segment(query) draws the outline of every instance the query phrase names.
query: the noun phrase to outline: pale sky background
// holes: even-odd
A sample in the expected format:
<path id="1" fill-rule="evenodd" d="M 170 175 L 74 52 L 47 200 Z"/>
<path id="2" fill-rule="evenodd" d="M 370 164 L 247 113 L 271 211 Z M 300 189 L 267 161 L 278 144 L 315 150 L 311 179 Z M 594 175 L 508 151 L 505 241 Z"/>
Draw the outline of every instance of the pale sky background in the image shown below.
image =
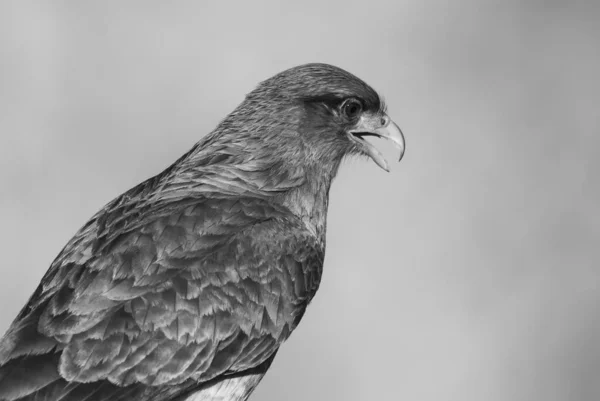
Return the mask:
<path id="1" fill-rule="evenodd" d="M 0 9 L 0 240 L 0 332 L 4 332 L 67 240 L 106 202 L 169 165 L 218 123 L 258 82 L 290 66 L 316 61 L 335 64 L 361 77 L 385 96 L 390 114 L 406 134 L 406 157 L 389 175 L 367 159 L 345 162 L 331 191 L 326 264 L 322 286 L 299 328 L 282 348 L 269 372 L 250 400 L 395 400 L 578 401 L 600 399 L 600 186 L 600 3 L 592 1 L 375 1 L 223 2 L 181 1 L 142 1 L 1 2 Z M 387 155 L 394 156 L 392 148 L 381 143 Z"/>

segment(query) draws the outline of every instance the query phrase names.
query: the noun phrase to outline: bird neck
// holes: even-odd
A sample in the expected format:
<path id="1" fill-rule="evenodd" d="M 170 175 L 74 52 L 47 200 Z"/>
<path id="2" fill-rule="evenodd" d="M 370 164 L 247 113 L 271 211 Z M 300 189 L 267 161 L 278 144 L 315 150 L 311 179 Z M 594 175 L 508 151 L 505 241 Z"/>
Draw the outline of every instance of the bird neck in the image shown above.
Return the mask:
<path id="1" fill-rule="evenodd" d="M 329 195 L 330 187 L 339 167 L 340 162 L 339 161 L 328 164 L 317 166 L 309 166 L 305 168 L 305 174 L 306 180 L 300 185 L 287 191 L 275 198 L 280 202 L 302 221 L 307 229 L 324 245 L 326 230 L 326 219 L 328 207 Z"/>
<path id="2" fill-rule="evenodd" d="M 332 158 L 325 162 L 297 164 L 289 164 L 279 159 L 271 159 L 265 164 L 264 160 L 248 159 L 231 164 L 203 164 L 206 157 L 214 157 L 214 152 L 201 152 L 185 160 L 177 169 L 176 180 L 170 180 L 169 188 L 163 188 L 163 193 L 185 191 L 188 195 L 196 193 L 205 195 L 211 193 L 230 196 L 255 196 L 283 206 L 304 223 L 306 227 L 319 241 L 324 243 L 329 190 L 341 162 L 341 158 Z"/>

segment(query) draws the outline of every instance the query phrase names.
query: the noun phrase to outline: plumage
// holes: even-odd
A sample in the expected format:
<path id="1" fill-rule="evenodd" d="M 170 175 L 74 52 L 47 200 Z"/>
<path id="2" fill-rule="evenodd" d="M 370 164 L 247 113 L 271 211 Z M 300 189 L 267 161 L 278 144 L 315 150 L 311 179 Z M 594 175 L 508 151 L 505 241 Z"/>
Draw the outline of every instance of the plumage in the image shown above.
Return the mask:
<path id="1" fill-rule="evenodd" d="M 85 401 L 245 400 L 268 369 L 280 345 L 292 334 L 319 286 L 323 269 L 328 191 L 344 155 L 368 152 L 359 134 L 348 131 L 365 124 L 344 114 L 341 107 L 350 98 L 362 102 L 362 117 L 380 120 L 378 135 L 386 136 L 388 124 L 380 97 L 364 82 L 341 69 L 323 64 L 310 64 L 289 69 L 260 84 L 218 127 L 166 170 L 114 199 L 87 222 L 72 238 L 51 265 L 41 282 L 0 343 L 0 400 Z"/>

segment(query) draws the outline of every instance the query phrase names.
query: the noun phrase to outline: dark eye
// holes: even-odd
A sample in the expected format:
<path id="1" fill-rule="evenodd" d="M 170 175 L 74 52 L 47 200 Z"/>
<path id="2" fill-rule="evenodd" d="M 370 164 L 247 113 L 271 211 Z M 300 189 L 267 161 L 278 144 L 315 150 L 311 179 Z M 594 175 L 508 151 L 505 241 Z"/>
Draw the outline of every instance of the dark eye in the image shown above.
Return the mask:
<path id="1" fill-rule="evenodd" d="M 348 99 L 343 103 L 342 108 L 341 107 L 343 113 L 347 118 L 352 119 L 356 118 L 362 111 L 362 105 L 358 100 L 354 99 Z"/>

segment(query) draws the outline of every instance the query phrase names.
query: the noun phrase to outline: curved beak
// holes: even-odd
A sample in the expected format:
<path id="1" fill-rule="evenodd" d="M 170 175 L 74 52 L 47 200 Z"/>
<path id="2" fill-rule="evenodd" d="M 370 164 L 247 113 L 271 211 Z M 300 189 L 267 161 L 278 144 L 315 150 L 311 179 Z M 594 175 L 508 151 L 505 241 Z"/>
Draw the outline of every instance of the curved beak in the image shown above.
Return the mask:
<path id="1" fill-rule="evenodd" d="M 364 114 L 360 119 L 356 125 L 349 131 L 350 137 L 359 147 L 361 150 L 371 157 L 379 167 L 389 172 L 390 170 L 387 162 L 380 151 L 363 138 L 367 136 L 373 136 L 390 140 L 398 148 L 400 153 L 399 158 L 399 162 L 402 158 L 405 151 L 405 142 L 403 134 L 399 127 L 386 115 Z"/>

